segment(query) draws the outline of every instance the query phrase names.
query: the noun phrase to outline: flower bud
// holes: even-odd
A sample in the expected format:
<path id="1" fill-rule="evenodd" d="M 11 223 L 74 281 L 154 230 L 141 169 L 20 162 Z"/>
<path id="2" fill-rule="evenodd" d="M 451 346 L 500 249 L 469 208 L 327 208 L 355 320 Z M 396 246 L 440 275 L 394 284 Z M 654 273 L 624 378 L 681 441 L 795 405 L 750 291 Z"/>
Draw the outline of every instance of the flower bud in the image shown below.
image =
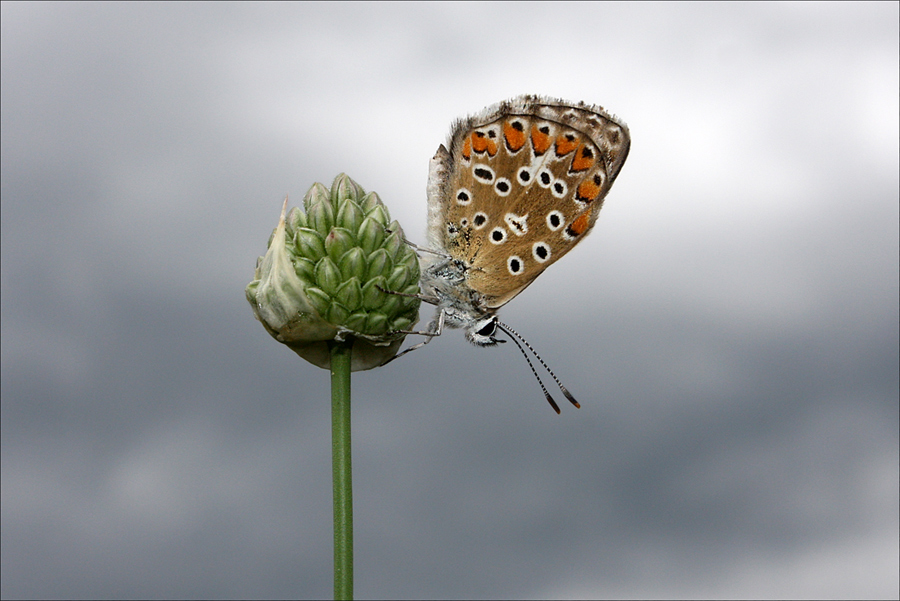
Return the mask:
<path id="1" fill-rule="evenodd" d="M 367 269 L 367 263 L 365 255 L 361 249 L 357 247 L 353 247 L 343 254 L 339 262 L 339 267 L 341 271 L 342 278 L 345 280 L 356 277 L 359 280 L 365 280 Z"/>
<path id="2" fill-rule="evenodd" d="M 382 292 L 386 290 L 412 295 L 418 294 L 419 264 L 415 252 L 404 241 L 402 230 L 375 193 L 367 193 L 348 176 L 341 174 L 334 181 L 330 189 L 319 183 L 314 184 L 303 199 L 303 208 L 295 207 L 286 216 L 287 200 L 265 256 L 259 259 L 254 279 L 247 287 L 245 293 L 256 317 L 271 335 L 317 366 L 330 368 L 329 341 L 352 340 L 351 369 L 355 371 L 373 368 L 383 364 L 397 353 L 404 337 L 395 331 L 410 329 L 418 320 L 419 298 Z"/>
<path id="3" fill-rule="evenodd" d="M 368 264 L 367 275 L 370 280 L 379 276 L 388 277 L 393 269 L 393 262 L 390 257 L 389 251 L 384 248 L 379 248 L 368 256 Z"/>
<path id="4" fill-rule="evenodd" d="M 337 263 L 345 253 L 355 246 L 355 242 L 353 234 L 347 229 L 339 227 L 333 227 L 325 238 L 324 243 L 326 251 L 332 260 Z"/>
<path id="5" fill-rule="evenodd" d="M 343 225 L 348 231 L 356 232 L 364 219 L 364 214 L 359 205 L 351 199 L 347 199 L 342 202 L 337 214 L 337 221 Z"/>
<path id="6" fill-rule="evenodd" d="M 323 238 L 327 235 L 334 223 L 334 209 L 330 202 L 326 199 L 317 198 L 309 204 L 308 217 L 310 226 L 318 232 Z"/>
<path id="7" fill-rule="evenodd" d="M 294 240 L 297 252 L 297 256 L 309 258 L 314 260 L 325 255 L 325 247 L 323 237 L 318 234 L 315 229 L 303 228 L 298 228 L 295 233 Z"/>
<path id="8" fill-rule="evenodd" d="M 358 241 L 361 248 L 368 254 L 370 254 L 381 247 L 386 236 L 385 231 L 385 226 L 370 217 L 366 217 L 363 221 L 359 228 Z"/>

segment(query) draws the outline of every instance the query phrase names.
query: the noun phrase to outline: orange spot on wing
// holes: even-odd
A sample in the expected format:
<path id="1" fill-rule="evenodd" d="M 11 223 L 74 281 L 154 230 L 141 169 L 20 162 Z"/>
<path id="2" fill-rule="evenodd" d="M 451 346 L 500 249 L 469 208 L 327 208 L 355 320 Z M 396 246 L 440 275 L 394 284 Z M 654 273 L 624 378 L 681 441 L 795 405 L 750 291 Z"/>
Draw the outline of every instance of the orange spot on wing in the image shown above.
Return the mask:
<path id="1" fill-rule="evenodd" d="M 587 229 L 589 224 L 589 213 L 590 212 L 586 211 L 576 218 L 568 229 L 568 231 L 575 235 L 580 235 L 584 233 Z"/>
<path id="2" fill-rule="evenodd" d="M 485 133 L 475 131 L 472 135 L 472 146 L 476 153 L 488 152 L 489 156 L 494 156 L 497 152 L 497 146 L 495 142 L 484 134 Z"/>
<path id="3" fill-rule="evenodd" d="M 552 142 L 549 134 L 540 131 L 536 125 L 532 127 L 531 135 L 533 147 L 536 155 L 544 154 L 550 147 Z"/>
<path id="4" fill-rule="evenodd" d="M 600 187 L 594 181 L 589 179 L 582 182 L 579 185 L 576 192 L 576 199 L 583 202 L 590 202 L 597 198 L 600 192 Z"/>
<path id="5" fill-rule="evenodd" d="M 570 134 L 557 137 L 556 144 L 556 154 L 559 156 L 563 156 L 574 150 L 577 146 L 577 142 L 576 137 Z"/>
<path id="6" fill-rule="evenodd" d="M 470 137 L 467 137 L 463 144 L 462 155 L 468 161 L 471 157 L 472 146 Z"/>
<path id="7" fill-rule="evenodd" d="M 571 165 L 571 171 L 576 172 L 587 170 L 594 164 L 594 158 L 592 150 L 583 144 L 580 144 Z"/>
<path id="8" fill-rule="evenodd" d="M 509 122 L 504 122 L 504 134 L 507 145 L 511 151 L 517 151 L 523 147 L 526 141 L 526 137 L 524 131 L 513 126 L 513 124 Z"/>

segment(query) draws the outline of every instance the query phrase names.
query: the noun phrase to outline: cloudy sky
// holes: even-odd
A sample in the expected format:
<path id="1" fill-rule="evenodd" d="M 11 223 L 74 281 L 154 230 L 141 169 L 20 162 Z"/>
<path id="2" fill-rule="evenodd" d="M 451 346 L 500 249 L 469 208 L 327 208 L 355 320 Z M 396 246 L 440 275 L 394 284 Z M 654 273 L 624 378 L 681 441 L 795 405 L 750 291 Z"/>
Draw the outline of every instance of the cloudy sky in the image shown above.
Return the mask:
<path id="1" fill-rule="evenodd" d="M 554 414 L 515 347 L 474 348 L 455 330 L 390 366 L 353 375 L 356 593 L 359 598 L 837 597 L 896 598 L 898 587 L 898 4 L 806 4 L 28 4 L 2 4 L 2 597 L 330 597 L 332 590 L 329 377 L 268 337 L 243 295 L 287 193 L 296 204 L 310 185 L 344 172 L 380 195 L 414 241 L 424 241 L 427 166 L 454 119 L 520 93 L 536 93 L 602 105 L 630 124 L 633 148 L 592 235 L 501 311 L 501 317 L 530 340 L 583 405 Z"/>

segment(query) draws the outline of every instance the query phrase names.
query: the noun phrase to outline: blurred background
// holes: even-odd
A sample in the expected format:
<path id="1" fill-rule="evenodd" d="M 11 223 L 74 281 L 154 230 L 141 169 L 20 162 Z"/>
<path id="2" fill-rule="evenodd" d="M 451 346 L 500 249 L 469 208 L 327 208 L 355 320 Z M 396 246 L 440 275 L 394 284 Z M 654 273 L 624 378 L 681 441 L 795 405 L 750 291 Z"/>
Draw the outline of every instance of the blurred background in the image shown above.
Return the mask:
<path id="1" fill-rule="evenodd" d="M 332 594 L 329 376 L 268 337 L 243 296 L 287 193 L 297 205 L 310 185 L 344 172 L 380 195 L 414 242 L 424 242 L 427 164 L 455 119 L 521 93 L 534 93 L 602 105 L 630 125 L 633 147 L 591 236 L 501 311 L 501 318 L 526 336 L 583 405 L 555 416 L 515 347 L 474 348 L 455 330 L 396 363 L 353 376 L 357 598 L 827 597 L 898 598 L 898 548 L 898 4 L 536 4 L 97 4 L 4 2 L 2 6 L 2 593 L 3 598 L 322 598 Z"/>

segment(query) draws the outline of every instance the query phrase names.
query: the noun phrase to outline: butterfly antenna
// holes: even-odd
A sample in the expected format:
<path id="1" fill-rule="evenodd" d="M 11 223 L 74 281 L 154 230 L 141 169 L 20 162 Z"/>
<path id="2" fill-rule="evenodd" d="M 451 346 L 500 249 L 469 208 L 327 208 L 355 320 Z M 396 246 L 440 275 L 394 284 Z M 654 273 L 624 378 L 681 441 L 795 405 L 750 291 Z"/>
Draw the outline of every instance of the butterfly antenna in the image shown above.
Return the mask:
<path id="1" fill-rule="evenodd" d="M 545 398 L 556 412 L 559 415 L 561 412 L 557 404 L 547 390 L 536 371 L 532 363 L 525 350 L 516 338 L 512 337 L 510 338 L 517 346 L 525 358 L 533 374 L 537 380 L 541 388 L 545 395 Z"/>
<path id="2" fill-rule="evenodd" d="M 580 405 L 571 393 L 565 387 L 528 341 L 509 326 L 501 322 L 497 321 L 497 325 L 511 336 L 511 339 L 519 346 L 528 361 L 528 357 L 523 348 L 516 339 L 520 340 L 532 353 L 551 376 L 565 396 L 576 408 L 580 408 Z M 550 398 L 539 377 L 538 379 L 550 403 L 556 408 L 555 404 Z M 529 359 L 528 362 L 536 376 L 537 374 Z"/>

